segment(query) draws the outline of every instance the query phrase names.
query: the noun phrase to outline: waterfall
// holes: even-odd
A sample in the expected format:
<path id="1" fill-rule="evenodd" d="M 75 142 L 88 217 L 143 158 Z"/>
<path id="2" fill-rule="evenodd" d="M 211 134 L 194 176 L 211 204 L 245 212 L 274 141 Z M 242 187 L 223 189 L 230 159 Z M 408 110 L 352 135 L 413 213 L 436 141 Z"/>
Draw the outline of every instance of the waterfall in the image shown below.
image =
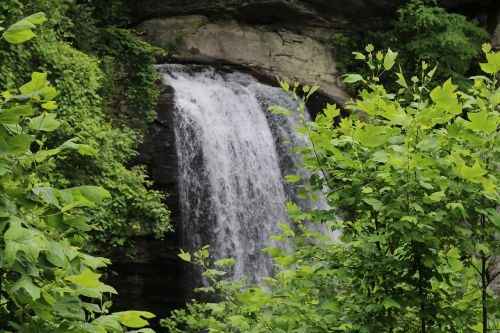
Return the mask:
<path id="1" fill-rule="evenodd" d="M 215 258 L 235 257 L 236 261 L 232 275 L 237 278 L 246 276 L 253 280 L 272 273 L 272 265 L 267 254 L 261 252 L 262 248 L 270 246 L 269 236 L 280 233 L 279 223 L 287 223 L 286 202 L 294 197 L 293 192 L 283 179 L 284 175 L 296 172 L 297 157 L 291 153 L 289 141 L 292 145 L 302 142 L 293 129 L 298 123 L 293 117 L 275 116 L 266 111 L 270 105 L 280 105 L 294 109 L 295 103 L 288 94 L 277 88 L 260 83 L 252 76 L 238 72 L 218 70 L 206 66 L 186 65 L 163 65 L 158 68 L 165 84 L 173 87 L 175 94 L 174 120 L 179 169 L 183 248 L 189 250 L 197 249 L 204 245 L 210 245 L 210 251 Z"/>

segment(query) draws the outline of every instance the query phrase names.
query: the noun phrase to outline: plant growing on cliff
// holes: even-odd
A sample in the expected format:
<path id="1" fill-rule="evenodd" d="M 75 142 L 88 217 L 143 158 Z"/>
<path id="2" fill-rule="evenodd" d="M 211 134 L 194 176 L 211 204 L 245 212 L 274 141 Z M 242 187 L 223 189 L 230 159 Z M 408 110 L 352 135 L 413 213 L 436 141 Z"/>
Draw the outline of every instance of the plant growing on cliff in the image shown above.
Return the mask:
<path id="1" fill-rule="evenodd" d="M 224 275 L 234 262 L 228 259 L 211 262 L 207 247 L 193 254 L 181 253 L 180 257 L 204 268 L 204 276 L 212 283 L 200 290 L 216 294 L 222 301 L 214 303 L 191 303 L 186 310 L 179 310 L 161 322 L 173 332 L 195 332 L 204 329 L 214 332 L 487 332 L 500 328 L 498 320 L 498 301 L 491 291 L 491 283 L 499 273 L 494 271 L 493 258 L 499 255 L 499 201 L 498 185 L 500 98 L 497 75 L 500 71 L 500 53 L 493 53 L 487 44 L 482 47 L 487 61 L 479 64 L 485 75 L 472 77 L 473 87 L 467 92 L 459 91 L 450 79 L 429 88 L 437 70 L 422 61 L 419 76 L 407 77 L 394 65 L 398 54 L 389 49 L 386 53 L 375 51 L 371 45 L 363 52 L 355 53 L 356 57 L 364 59 L 371 75 L 347 74 L 343 80 L 347 83 L 363 83 L 363 88 L 358 97 L 345 105 L 352 113 L 342 118 L 336 105 L 329 105 L 311 122 L 302 117 L 303 125 L 296 129 L 310 139 L 311 144 L 296 150 L 303 156 L 303 166 L 313 173 L 301 187 L 310 195 L 322 190 L 331 210 L 304 212 L 294 203 L 288 203 L 289 217 L 297 223 L 295 229 L 282 225 L 284 233 L 273 238 L 293 244 L 291 252 L 277 247 L 266 248 L 279 269 L 275 275 L 263 278 L 261 285 L 246 285 L 242 282 L 225 280 Z M 338 243 L 306 227 L 306 221 L 321 223 L 328 221 L 343 232 Z M 390 75 L 399 87 L 394 93 L 381 84 L 382 75 Z M 302 114 L 305 103 L 315 88 L 306 87 L 298 112 Z M 271 112 L 286 114 L 291 112 L 281 107 L 272 107 Z M 305 176 L 292 176 L 286 178 L 295 183 Z M 290 85 L 282 81 L 282 87 L 289 91 Z M 290 92 L 297 98 L 297 87 Z"/>
<path id="2" fill-rule="evenodd" d="M 369 26 L 361 26 L 347 37 L 340 33 L 332 35 L 332 42 L 336 51 L 340 69 L 342 73 L 354 72 L 359 73 L 367 73 L 362 63 L 349 56 L 352 49 L 357 49 L 369 42 L 381 47 L 391 46 L 402 55 L 399 62 L 405 72 L 418 75 L 420 68 L 415 65 L 424 61 L 428 63 L 439 64 L 440 69 L 436 74 L 436 79 L 440 81 L 450 77 L 461 86 L 467 84 L 466 76 L 474 66 L 481 55 L 480 47 L 484 40 L 488 40 L 488 32 L 479 26 L 475 20 L 469 20 L 463 15 L 448 12 L 443 8 L 438 6 L 435 1 L 412 0 L 398 10 L 398 17 L 388 28 L 386 22 L 370 21 Z M 385 84 L 391 84 L 388 80 Z"/>
<path id="3" fill-rule="evenodd" d="M 54 99 L 59 92 L 47 81 L 47 72 L 33 72 L 30 81 L 19 88 L 1 92 L 0 103 L 0 326 L 3 332 L 123 332 L 126 328 L 141 328 L 148 324 L 144 318 L 153 318 L 153 314 L 142 311 L 109 312 L 110 302 L 105 295 L 117 293 L 112 287 L 101 282 L 97 271 L 111 263 L 107 259 L 86 254 L 80 251 L 85 234 L 91 229 L 82 209 L 100 204 L 110 197 L 110 193 L 101 187 L 93 186 L 79 186 L 57 189 L 50 182 L 58 159 L 71 158 L 77 154 L 89 156 L 95 155 L 97 151 L 85 144 L 80 144 L 76 138 L 71 138 L 55 148 L 50 148 L 47 142 L 47 134 L 58 129 L 62 122 L 56 115 L 57 103 Z M 10 44 L 18 44 L 33 38 L 35 26 L 46 21 L 45 14 L 38 12 L 12 25 L 1 36 Z M 149 328 L 134 332 L 153 332 Z"/>
<path id="4" fill-rule="evenodd" d="M 130 161 L 137 155 L 137 147 L 148 124 L 155 116 L 154 104 L 160 89 L 154 84 L 158 77 L 154 67 L 155 49 L 147 45 L 133 32 L 113 27 L 97 25 L 91 2 L 48 0 L 34 0 L 24 1 L 22 6 L 18 0 L 7 0 L 0 7 L 0 20 L 8 22 L 27 13 L 50 10 L 51 16 L 39 31 L 39 38 L 27 44 L 17 45 L 0 45 L 0 86 L 13 90 L 27 80 L 33 68 L 42 69 L 60 93 L 58 101 L 58 113 L 61 118 L 61 125 L 58 131 L 47 133 L 47 143 L 56 147 L 71 138 L 76 137 L 94 147 L 100 147 L 95 158 L 87 156 L 74 156 L 70 159 L 56 159 L 57 167 L 50 175 L 52 183 L 56 186 L 66 187 L 92 183 L 106 188 L 113 192 L 112 198 L 95 207 L 88 207 L 87 212 L 92 218 L 90 224 L 97 226 L 86 245 L 95 252 L 104 253 L 127 244 L 130 251 L 132 235 L 143 233 L 153 233 L 160 238 L 170 227 L 169 212 L 163 203 L 164 194 L 154 190 L 144 167 L 132 166 Z M 120 1 L 107 1 L 114 4 Z"/>

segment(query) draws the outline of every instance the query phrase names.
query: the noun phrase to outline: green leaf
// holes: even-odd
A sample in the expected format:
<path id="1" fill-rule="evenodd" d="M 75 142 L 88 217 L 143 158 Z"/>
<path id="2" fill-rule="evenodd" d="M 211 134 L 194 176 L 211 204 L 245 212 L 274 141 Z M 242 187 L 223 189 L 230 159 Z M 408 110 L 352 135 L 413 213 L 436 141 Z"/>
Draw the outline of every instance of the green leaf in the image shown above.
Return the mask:
<path id="1" fill-rule="evenodd" d="M 45 203 L 56 206 L 56 207 L 60 207 L 59 202 L 56 196 L 57 192 L 59 191 L 55 189 L 50 187 L 33 187 L 32 190 L 33 193 L 44 201 Z"/>
<path id="2" fill-rule="evenodd" d="M 396 73 L 396 75 L 398 78 L 399 79 L 395 82 L 397 83 L 403 87 L 406 88 L 408 88 L 408 86 L 405 79 L 403 75 L 400 70 L 400 72 L 398 73 Z"/>
<path id="3" fill-rule="evenodd" d="M 467 115 L 470 121 L 470 122 L 465 121 L 464 126 L 469 129 L 474 130 L 486 132 L 491 132 L 495 131 L 497 127 L 497 123 L 496 118 L 488 119 L 488 112 L 485 110 L 480 112 L 468 112 Z"/>
<path id="4" fill-rule="evenodd" d="M 104 333 L 107 332 L 122 332 L 123 330 L 117 318 L 118 317 L 113 314 L 111 315 L 107 315 L 101 316 L 96 319 L 92 321 L 92 324 L 99 325 L 105 329 Z"/>
<path id="5" fill-rule="evenodd" d="M 371 148 L 377 147 L 387 142 L 392 133 L 388 127 L 382 126 L 378 126 L 367 124 L 362 128 L 357 129 L 354 134 L 355 139 L 362 145 L 368 147 L 373 147 Z"/>
<path id="6" fill-rule="evenodd" d="M 39 24 L 43 23 L 48 20 L 47 19 L 46 14 L 42 12 L 38 12 L 27 17 L 24 19 L 36 25 Z"/>
<path id="7" fill-rule="evenodd" d="M 226 259 L 221 259 L 214 262 L 215 265 L 223 267 L 231 268 L 235 263 L 236 262 L 234 258 L 228 258 Z"/>
<path id="8" fill-rule="evenodd" d="M 8 173 L 12 173 L 13 170 L 11 166 L 3 162 L 0 162 L 0 177 Z"/>
<path id="9" fill-rule="evenodd" d="M 44 109 L 48 110 L 52 110 L 57 109 L 57 105 L 55 101 L 49 101 L 40 105 Z"/>
<path id="10" fill-rule="evenodd" d="M 438 202 L 444 199 L 446 196 L 444 191 L 437 191 L 428 196 L 426 195 L 424 198 L 424 202 L 430 203 L 431 202 Z"/>
<path id="11" fill-rule="evenodd" d="M 0 123 L 15 123 L 19 122 L 20 119 L 25 116 L 30 116 L 33 114 L 33 110 L 31 107 L 24 105 L 19 105 L 21 106 L 16 106 L 9 109 L 1 110 L 0 111 Z"/>
<path id="12" fill-rule="evenodd" d="M 21 87 L 19 89 L 22 94 L 28 94 L 32 92 L 37 92 L 39 91 L 46 86 L 47 82 L 46 80 L 47 78 L 47 73 L 37 72 L 33 72 L 31 76 L 31 81 L 25 84 Z"/>
<path id="13" fill-rule="evenodd" d="M 360 81 L 365 82 L 365 81 L 361 75 L 357 74 L 345 74 L 344 77 L 343 82 L 348 83 L 354 83 Z"/>
<path id="14" fill-rule="evenodd" d="M 384 204 L 380 201 L 374 198 L 365 198 L 362 200 L 374 208 L 374 210 L 380 210 L 380 209 L 383 205 Z"/>
<path id="15" fill-rule="evenodd" d="M 491 44 L 489 43 L 483 43 L 482 46 L 482 48 L 481 48 L 484 53 L 489 53 L 491 50 Z"/>
<path id="16" fill-rule="evenodd" d="M 438 86 L 431 91 L 430 96 L 433 101 L 437 104 L 442 104 L 447 105 L 454 104 L 456 101 L 456 93 L 454 93 L 454 92 L 457 87 L 456 85 L 453 85 L 451 79 L 448 79 L 442 86 Z"/>
<path id="17" fill-rule="evenodd" d="M 17 22 L 12 25 L 6 30 L 3 32 L 3 36 L 8 43 L 15 44 L 22 43 L 34 37 L 35 33 L 31 30 L 35 28 L 35 25 L 29 21 L 25 19 Z"/>
<path id="18" fill-rule="evenodd" d="M 54 241 L 50 241 L 50 249 L 47 251 L 46 256 L 47 260 L 55 266 L 62 268 L 64 268 L 68 262 L 65 255 L 63 248 L 60 243 Z"/>
<path id="19" fill-rule="evenodd" d="M 13 136 L 11 136 L 5 133 L 2 136 L 2 132 L 0 129 L 0 152 L 7 154 L 20 154 L 29 151 L 30 146 L 34 139 L 33 136 L 25 134 L 20 134 Z"/>
<path id="20" fill-rule="evenodd" d="M 483 176 L 487 174 L 487 170 L 483 169 L 477 161 L 472 167 L 469 167 L 465 164 L 461 166 L 460 171 L 460 175 L 461 177 L 470 181 L 474 183 L 481 183 L 483 180 Z"/>
<path id="21" fill-rule="evenodd" d="M 437 64 L 432 70 L 427 73 L 427 76 L 430 78 L 432 78 L 436 71 L 438 67 Z"/>
<path id="22" fill-rule="evenodd" d="M 132 328 L 140 328 L 149 325 L 147 321 L 143 319 L 143 317 L 148 319 L 156 317 L 153 313 L 145 311 L 126 311 L 122 312 L 118 312 L 114 314 L 122 325 Z"/>
<path id="23" fill-rule="evenodd" d="M 270 106 L 267 110 L 273 114 L 279 114 L 286 115 L 290 115 L 291 113 L 289 110 L 283 107 L 274 105 L 275 106 Z"/>
<path id="24" fill-rule="evenodd" d="M 336 117 L 340 114 L 340 108 L 339 110 L 336 106 L 336 104 L 330 105 L 332 104 L 327 103 L 325 108 L 323 110 L 324 114 L 330 119 L 332 119 Z"/>
<path id="25" fill-rule="evenodd" d="M 83 253 L 79 253 L 79 257 L 83 259 L 84 264 L 91 268 L 91 269 L 95 270 L 102 267 L 105 267 L 111 263 L 112 262 L 108 259 L 103 257 L 99 257 L 88 255 Z"/>
<path id="26" fill-rule="evenodd" d="M 250 329 L 250 325 L 245 317 L 241 315 L 234 315 L 227 318 L 231 325 L 238 328 L 239 329 L 244 332 L 249 330 Z"/>
<path id="27" fill-rule="evenodd" d="M 287 234 L 292 235 L 290 236 L 295 236 L 295 234 L 293 230 L 287 225 L 283 223 L 280 223 L 279 225 L 282 230 Z"/>
<path id="28" fill-rule="evenodd" d="M 48 132 L 53 131 L 59 127 L 60 123 L 59 121 L 54 118 L 56 118 L 56 114 L 52 113 L 48 113 L 44 112 L 44 113 L 37 117 L 31 119 L 29 125 L 30 128 L 36 130 L 42 131 L 46 131 Z"/>
<path id="29" fill-rule="evenodd" d="M 16 225 L 12 225 L 6 232 L 4 236 L 5 244 L 5 258 L 7 263 L 12 266 L 19 251 L 23 252 L 28 260 L 32 262 L 36 262 L 41 251 L 49 250 L 50 245 L 46 238 L 40 231 L 29 229 Z"/>
<path id="30" fill-rule="evenodd" d="M 181 250 L 181 251 L 182 252 L 177 255 L 183 260 L 187 262 L 191 262 L 191 257 L 190 253 L 186 252 L 185 252 Z"/>
<path id="31" fill-rule="evenodd" d="M 478 323 L 472 326 L 470 326 L 471 329 L 476 332 L 481 333 L 483 332 L 483 325 L 482 323 Z"/>
<path id="32" fill-rule="evenodd" d="M 29 276 L 25 275 L 22 275 L 20 279 L 11 287 L 11 292 L 15 292 L 20 289 L 25 289 L 32 299 L 34 301 L 40 298 L 40 293 L 41 289 L 35 285 L 33 284 L 32 280 Z"/>
<path id="33" fill-rule="evenodd" d="M 500 52 L 496 52 L 494 53 L 490 53 L 486 54 L 487 63 L 480 63 L 480 66 L 482 70 L 486 73 L 490 74 L 494 74 L 500 71 Z"/>
<path id="34" fill-rule="evenodd" d="M 286 178 L 287 182 L 291 183 L 295 183 L 301 180 L 302 178 L 301 176 L 297 175 L 287 175 L 286 177 L 285 175 L 285 180 Z"/>
<path id="35" fill-rule="evenodd" d="M 77 285 L 88 288 L 96 287 L 102 285 L 103 283 L 99 281 L 101 274 L 93 273 L 90 269 L 86 268 L 82 273 L 78 275 L 68 276 L 65 279 Z"/>
<path id="36" fill-rule="evenodd" d="M 382 304 L 387 309 L 392 308 L 396 308 L 400 309 L 401 307 L 399 303 L 394 300 L 394 299 L 390 297 L 385 297 Z"/>
<path id="37" fill-rule="evenodd" d="M 385 55 L 383 65 L 385 70 L 389 70 L 393 67 L 395 63 L 395 59 L 397 58 L 398 52 L 393 52 L 389 47 L 388 50 L 386 54 Z"/>
<path id="38" fill-rule="evenodd" d="M 320 86 L 315 84 L 313 86 L 308 92 L 305 98 L 307 101 L 311 95 L 320 88 Z"/>
<path id="39" fill-rule="evenodd" d="M 279 80 L 279 83 L 281 87 L 284 91 L 288 91 L 290 87 L 288 83 L 285 81 Z"/>
<path id="40" fill-rule="evenodd" d="M 93 229 L 93 227 L 87 223 L 89 220 L 89 218 L 84 216 L 78 216 L 74 217 L 65 217 L 63 222 L 69 226 L 82 231 L 88 231 Z"/>
<path id="41" fill-rule="evenodd" d="M 355 59 L 361 60 L 365 60 L 366 58 L 367 57 L 363 54 L 359 52 L 352 52 L 352 55 L 353 53 Z"/>

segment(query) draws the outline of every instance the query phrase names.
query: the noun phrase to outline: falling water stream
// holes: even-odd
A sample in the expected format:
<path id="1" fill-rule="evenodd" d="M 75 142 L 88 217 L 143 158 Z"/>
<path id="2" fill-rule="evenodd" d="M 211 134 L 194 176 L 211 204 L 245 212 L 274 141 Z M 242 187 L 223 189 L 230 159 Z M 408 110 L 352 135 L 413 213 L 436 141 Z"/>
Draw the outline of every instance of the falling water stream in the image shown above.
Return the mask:
<path id="1" fill-rule="evenodd" d="M 180 189 L 183 248 L 190 250 L 197 249 L 204 245 L 209 245 L 214 258 L 236 258 L 233 274 L 236 278 L 246 276 L 253 280 L 271 273 L 272 265 L 267 255 L 260 250 L 270 245 L 269 236 L 280 233 L 279 223 L 287 223 L 286 202 L 295 198 L 293 192 L 283 179 L 285 175 L 297 172 L 297 157 L 291 153 L 291 146 L 302 142 L 293 129 L 299 123 L 292 117 L 271 115 L 266 110 L 271 104 L 294 108 L 294 101 L 281 89 L 260 83 L 252 76 L 238 72 L 193 65 L 165 65 L 158 67 L 164 82 L 175 90 L 174 116 L 177 154 L 179 161 Z"/>

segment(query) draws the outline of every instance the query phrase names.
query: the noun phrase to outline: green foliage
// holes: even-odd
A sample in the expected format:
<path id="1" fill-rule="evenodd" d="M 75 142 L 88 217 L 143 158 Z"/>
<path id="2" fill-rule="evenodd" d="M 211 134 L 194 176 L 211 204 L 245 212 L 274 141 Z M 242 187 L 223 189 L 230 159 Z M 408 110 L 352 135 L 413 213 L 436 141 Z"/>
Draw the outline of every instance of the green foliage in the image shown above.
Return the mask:
<path id="1" fill-rule="evenodd" d="M 183 35 L 185 34 L 179 34 L 169 39 L 163 47 L 163 48 L 169 55 L 173 53 L 179 48 L 183 41 L 185 36 Z"/>
<path id="2" fill-rule="evenodd" d="M 405 71 L 414 75 L 419 73 L 419 67 L 414 65 L 423 61 L 439 65 L 440 70 L 437 75 L 439 80 L 450 77 L 461 86 L 467 84 L 465 77 L 480 57 L 480 45 L 488 39 L 488 33 L 477 25 L 476 21 L 468 21 L 466 17 L 462 15 L 448 12 L 443 8 L 439 7 L 432 1 L 412 0 L 398 11 L 398 18 L 389 29 L 381 23 L 371 22 L 370 27 L 362 27 L 347 37 L 340 33 L 335 34 L 332 38 L 332 42 L 336 50 L 339 63 L 339 68 L 342 73 L 354 72 L 368 74 L 360 62 L 352 59 L 349 55 L 350 50 L 362 48 L 361 46 L 371 42 L 381 47 L 396 46 L 396 50 L 403 55 L 400 59 L 400 64 Z"/>
<path id="3" fill-rule="evenodd" d="M 142 167 L 127 167 L 127 163 L 137 155 L 136 148 L 148 123 L 154 119 L 154 104 L 159 92 L 156 84 L 157 74 L 154 68 L 154 57 L 156 50 L 140 40 L 138 36 L 130 31 L 111 27 L 97 27 L 91 3 L 81 4 L 73 0 L 58 1 L 52 0 L 28 1 L 23 8 L 15 1 L 1 8 L 0 17 L 7 19 L 40 10 L 50 11 L 51 15 L 40 31 L 38 38 L 28 45 L 10 45 L 0 48 L 0 73 L 0 85 L 13 89 L 29 78 L 18 73 L 27 73 L 35 67 L 49 77 L 60 94 L 57 104 L 61 124 L 58 131 L 47 134 L 47 143 L 57 146 L 73 138 L 78 142 L 85 142 L 98 149 L 96 158 L 91 158 L 85 154 L 69 159 L 58 159 L 56 169 L 48 175 L 50 181 L 58 186 L 78 186 L 90 182 L 106 188 L 113 192 L 113 197 L 102 205 L 87 208 L 87 212 L 92 218 L 91 224 L 96 227 L 88 245 L 94 250 L 102 252 L 127 243 L 134 234 L 151 232 L 160 237 L 170 228 L 168 211 L 163 204 L 164 194 L 150 189 L 152 184 Z"/>
<path id="4" fill-rule="evenodd" d="M 181 258 L 202 267 L 209 285 L 198 290 L 215 294 L 221 301 L 214 303 L 192 303 L 185 309 L 176 311 L 161 323 L 172 332 L 197 332 L 207 329 L 211 332 L 488 332 L 500 329 L 498 300 L 489 286 L 499 273 L 494 271 L 493 259 L 499 255 L 499 195 L 498 191 L 499 159 L 500 88 L 497 79 L 500 57 L 485 44 L 486 62 L 480 65 L 489 76 L 473 76 L 473 86 L 468 92 L 460 91 L 451 79 L 432 85 L 435 70 L 423 62 L 420 76 L 407 79 L 395 64 L 396 52 L 376 52 L 371 44 L 354 56 L 364 59 L 371 71 L 371 76 L 346 75 L 347 80 L 364 84 L 358 97 L 345 105 L 352 113 L 342 118 L 336 105 L 329 105 L 312 121 L 305 121 L 303 103 L 298 108 L 303 124 L 296 129 L 310 140 L 312 144 L 296 149 L 303 157 L 303 166 L 312 173 L 302 194 L 308 196 L 323 192 L 331 210 L 303 211 L 293 203 L 288 204 L 289 217 L 297 224 L 295 230 L 283 224 L 284 233 L 272 238 L 290 243 L 290 247 L 272 247 L 264 249 L 275 261 L 278 271 L 272 277 L 264 277 L 260 285 L 247 285 L 243 282 L 224 279 L 228 261 L 211 263 L 207 247 L 193 254 L 181 253 Z M 342 231 L 339 242 L 307 227 L 313 221 Z M 393 93 L 381 84 L 382 76 L 390 74 L 401 88 Z M 303 87 L 304 102 L 317 87 Z M 299 89 L 296 85 L 291 92 L 296 98 Z M 281 86 L 288 91 L 291 87 L 282 81 Z M 296 182 L 297 178 L 288 176 L 290 182 Z"/>
<path id="5" fill-rule="evenodd" d="M 465 16 L 452 13 L 447 13 L 445 9 L 435 6 L 426 6 L 422 0 L 411 2 L 399 11 L 399 19 L 395 24 L 392 33 L 395 37 L 396 45 L 400 45 L 400 52 L 406 55 L 402 65 L 417 73 L 419 68 L 411 68 L 411 64 L 419 63 L 423 61 L 430 63 L 439 64 L 440 70 L 438 74 L 439 79 L 451 77 L 456 81 L 462 81 L 474 62 L 475 64 L 481 55 L 480 47 L 489 37 L 485 30 L 477 26 L 477 22 L 467 20 Z"/>
<path id="6" fill-rule="evenodd" d="M 0 326 L 3 332 L 123 332 L 128 328 L 139 328 L 149 325 L 142 317 L 151 318 L 155 316 L 149 312 L 133 311 L 109 313 L 110 302 L 107 295 L 116 294 L 114 289 L 100 281 L 101 274 L 95 272 L 111 263 L 105 258 L 91 256 L 80 251 L 85 232 L 90 230 L 87 217 L 83 214 L 86 207 L 93 207 L 110 198 L 110 193 L 101 187 L 84 185 L 75 187 L 55 188 L 50 180 L 59 160 L 73 158 L 74 154 L 94 155 L 96 151 L 86 144 L 79 144 L 71 139 L 54 148 L 49 148 L 48 135 L 60 127 L 62 122 L 56 114 L 57 105 L 54 100 L 58 92 L 47 80 L 47 73 L 33 72 L 29 82 L 16 89 L 3 92 L 0 98 Z M 14 24 L 4 32 L 3 37 L 7 42 L 17 44 L 33 38 L 35 25 L 45 22 L 45 15 L 39 12 Z M 141 332 L 152 332 L 149 328 Z"/>
<path id="7" fill-rule="evenodd" d="M 156 58 L 164 55 L 163 51 L 150 45 L 142 40 L 135 31 L 113 27 L 102 30 L 102 35 L 96 45 L 96 51 L 102 58 L 101 64 L 106 80 L 103 85 L 102 94 L 106 103 L 107 113 L 117 124 L 135 128 L 144 133 L 148 125 L 156 118 L 155 105 L 160 92 L 159 86 L 155 83 L 160 79 L 154 66 Z"/>

